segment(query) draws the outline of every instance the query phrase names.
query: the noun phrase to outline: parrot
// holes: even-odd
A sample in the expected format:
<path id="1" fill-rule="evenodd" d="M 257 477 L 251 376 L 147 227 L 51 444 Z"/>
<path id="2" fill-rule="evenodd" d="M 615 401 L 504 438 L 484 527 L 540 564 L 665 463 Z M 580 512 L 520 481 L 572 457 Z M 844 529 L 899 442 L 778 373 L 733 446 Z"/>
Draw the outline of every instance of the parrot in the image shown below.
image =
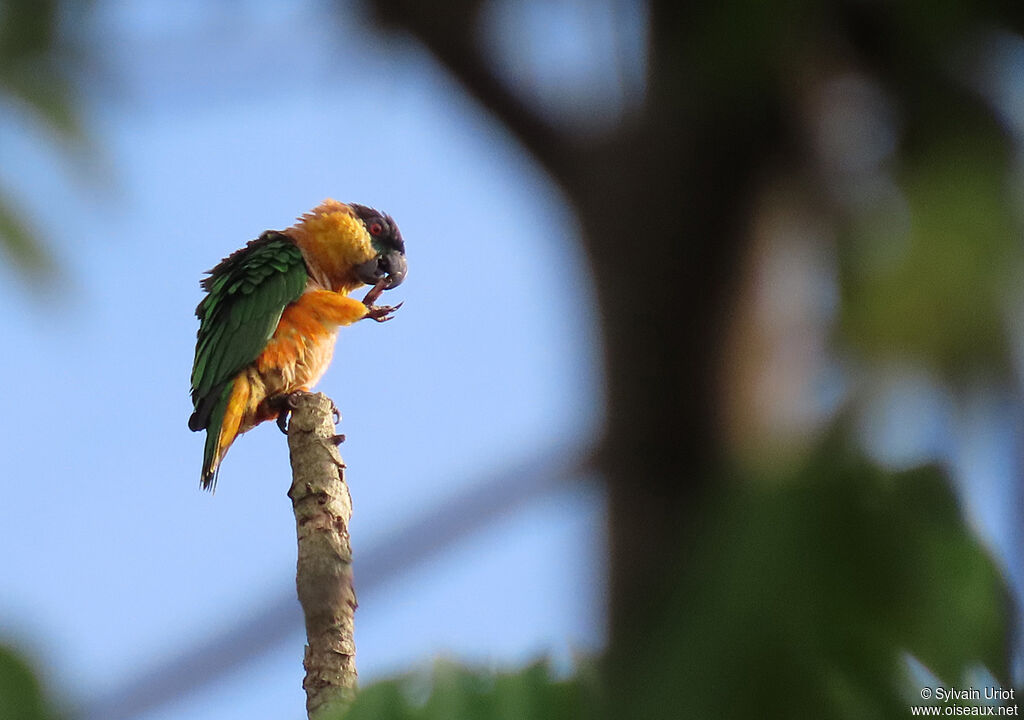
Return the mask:
<path id="1" fill-rule="evenodd" d="M 382 292 L 401 285 L 407 274 L 404 240 L 392 217 L 367 206 L 327 199 L 283 231 L 268 230 L 217 264 L 200 283 L 205 293 L 196 310 L 199 325 L 191 382 L 192 413 L 187 423 L 191 431 L 206 430 L 201 478 L 202 489 L 214 491 L 222 459 L 237 437 L 265 421 L 275 418 L 283 431 L 288 397 L 297 392 L 307 392 L 322 378 L 331 360 L 339 328 L 367 318 L 381 322 L 391 319 L 398 307 L 373 305 Z M 349 293 L 365 285 L 374 286 L 362 301 L 349 297 Z"/>

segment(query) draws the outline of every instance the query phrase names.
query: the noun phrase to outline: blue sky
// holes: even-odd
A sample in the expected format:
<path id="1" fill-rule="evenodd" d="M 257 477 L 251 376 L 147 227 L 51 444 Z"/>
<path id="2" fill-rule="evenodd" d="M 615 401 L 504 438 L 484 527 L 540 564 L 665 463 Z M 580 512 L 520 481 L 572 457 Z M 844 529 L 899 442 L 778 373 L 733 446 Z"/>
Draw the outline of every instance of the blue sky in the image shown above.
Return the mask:
<path id="1" fill-rule="evenodd" d="M 198 490 L 202 435 L 188 432 L 189 386 L 201 273 L 266 228 L 282 228 L 327 196 L 376 206 L 397 218 L 407 243 L 411 274 L 389 300 L 406 302 L 393 323 L 356 325 L 341 334 L 332 368 L 318 387 L 337 400 L 348 440 L 342 448 L 356 507 L 352 527 L 358 581 L 360 549 L 379 543 L 394 528 L 456 495 L 475 479 L 554 447 L 585 442 L 600 428 L 602 408 L 591 293 L 573 219 L 553 186 L 426 55 L 407 42 L 388 43 L 352 12 L 334 20 L 321 4 L 100 3 L 85 35 L 97 52 L 84 69 L 83 121 L 95 152 L 69 163 L 41 130 L 11 107 L 0 108 L 9 127 L 0 155 L 4 183 L 59 258 L 62 275 L 41 295 L 4 270 L 0 278 L 7 352 L 0 354 L 0 369 L 18 398 L 4 423 L 5 499 L 0 508 L 0 637 L 29 651 L 66 700 L 89 700 L 253 612 L 293 583 L 295 542 L 285 438 L 270 424 L 239 439 L 225 461 L 215 497 Z M 360 601 L 357 623 L 358 662 L 364 682 L 442 655 L 501 665 L 599 647 L 603 636 L 603 509 L 593 489 L 550 494 Z M 303 717 L 301 628 L 289 642 L 208 690 L 145 716 L 151 718 Z"/>

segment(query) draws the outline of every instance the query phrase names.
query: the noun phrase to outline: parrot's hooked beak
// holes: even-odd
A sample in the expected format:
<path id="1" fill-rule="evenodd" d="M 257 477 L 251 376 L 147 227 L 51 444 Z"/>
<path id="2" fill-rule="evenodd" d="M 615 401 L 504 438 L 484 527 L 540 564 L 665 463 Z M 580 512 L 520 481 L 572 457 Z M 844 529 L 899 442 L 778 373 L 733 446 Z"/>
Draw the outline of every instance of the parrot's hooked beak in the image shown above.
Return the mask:
<path id="1" fill-rule="evenodd" d="M 381 253 L 370 260 L 355 267 L 356 276 L 364 283 L 370 285 L 376 285 L 381 278 L 387 278 L 385 289 L 391 289 L 401 284 L 407 273 L 407 262 L 404 254 L 396 250 Z"/>

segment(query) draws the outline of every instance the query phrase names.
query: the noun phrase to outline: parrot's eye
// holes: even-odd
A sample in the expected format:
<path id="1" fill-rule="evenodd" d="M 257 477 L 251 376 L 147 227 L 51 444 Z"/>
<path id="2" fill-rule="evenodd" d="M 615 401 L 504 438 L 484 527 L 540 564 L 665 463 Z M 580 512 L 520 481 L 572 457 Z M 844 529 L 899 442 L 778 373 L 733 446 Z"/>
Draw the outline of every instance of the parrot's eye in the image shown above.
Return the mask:
<path id="1" fill-rule="evenodd" d="M 382 223 L 378 221 L 373 221 L 369 226 L 369 231 L 371 235 L 375 236 L 379 236 L 383 233 L 384 227 Z"/>

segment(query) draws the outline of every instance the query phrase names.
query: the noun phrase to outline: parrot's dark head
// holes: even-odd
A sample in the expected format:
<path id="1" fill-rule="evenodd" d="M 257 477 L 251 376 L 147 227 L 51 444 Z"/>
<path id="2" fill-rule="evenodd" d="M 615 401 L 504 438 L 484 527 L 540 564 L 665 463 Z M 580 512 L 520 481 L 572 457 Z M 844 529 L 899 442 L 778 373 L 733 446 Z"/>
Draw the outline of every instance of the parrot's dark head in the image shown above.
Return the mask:
<path id="1" fill-rule="evenodd" d="M 361 221 L 370 237 L 372 246 L 377 254 L 370 260 L 355 267 L 355 273 L 360 280 L 369 285 L 375 285 L 383 278 L 387 279 L 386 290 L 396 287 L 402 283 L 407 273 L 407 265 L 404 242 L 399 229 L 394 220 L 388 215 L 366 206 L 350 203 L 350 206 Z"/>

